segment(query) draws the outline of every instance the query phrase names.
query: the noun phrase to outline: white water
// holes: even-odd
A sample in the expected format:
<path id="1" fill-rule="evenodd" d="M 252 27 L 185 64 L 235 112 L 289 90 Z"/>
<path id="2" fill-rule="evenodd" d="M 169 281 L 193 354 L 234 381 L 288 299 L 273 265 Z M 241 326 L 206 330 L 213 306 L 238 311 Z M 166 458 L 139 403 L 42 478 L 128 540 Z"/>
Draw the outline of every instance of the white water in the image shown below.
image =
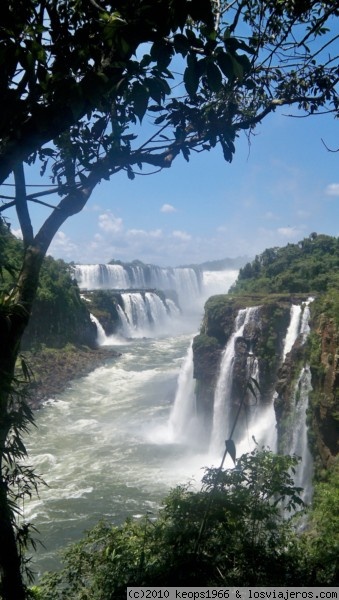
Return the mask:
<path id="1" fill-rule="evenodd" d="M 97 331 L 97 341 L 98 345 L 105 345 L 107 341 L 107 337 L 104 329 L 99 320 L 92 314 L 90 314 L 91 321 L 96 325 Z"/>
<path id="2" fill-rule="evenodd" d="M 193 302 L 202 304 L 210 295 L 226 293 L 237 277 L 238 270 L 210 271 L 200 272 L 192 268 L 185 267 L 169 268 L 163 268 L 151 265 L 140 266 L 131 264 L 128 268 L 120 265 L 98 265 L 75 265 L 74 274 L 81 289 L 114 289 L 118 290 L 139 289 L 156 289 L 164 291 L 173 290 L 177 293 L 180 305 L 183 310 L 192 306 Z"/>
<path id="3" fill-rule="evenodd" d="M 46 548 L 38 547 L 37 570 L 55 569 L 57 565 L 56 552 L 68 543 L 80 539 L 86 531 L 104 517 L 116 524 L 120 523 L 128 516 L 136 517 L 149 511 L 157 511 L 160 502 L 170 487 L 192 480 L 199 482 L 203 473 L 201 467 L 209 464 L 206 456 L 200 453 L 198 447 L 184 443 L 184 435 L 192 423 L 193 401 L 192 355 L 189 349 L 193 334 L 198 329 L 202 314 L 202 305 L 198 312 L 187 313 L 181 323 L 174 304 L 167 300 L 170 312 L 176 316 L 170 320 L 171 333 L 154 339 L 137 338 L 120 344 L 121 357 L 108 360 L 107 365 L 72 383 L 67 391 L 46 403 L 45 407 L 36 413 L 37 428 L 32 430 L 27 440 L 30 462 L 38 473 L 44 477 L 49 487 L 40 489 L 40 498 L 33 497 L 24 507 L 25 518 L 32 521 L 38 528 Z M 105 338 L 97 322 L 101 343 L 117 343 L 116 337 Z M 121 308 L 121 319 L 125 319 L 126 335 L 130 333 L 130 324 Z M 161 319 L 164 315 L 153 311 L 154 319 Z M 185 409 L 181 401 L 189 399 L 188 405 Z M 149 310 L 153 310 L 151 296 Z M 179 429 L 173 436 L 173 427 Z"/>
<path id="4" fill-rule="evenodd" d="M 207 454 L 199 450 L 201 425 L 196 417 L 193 387 L 192 332 L 196 331 L 198 323 L 195 319 L 187 335 L 175 335 L 153 339 L 136 339 L 120 347 L 121 357 L 96 370 L 86 377 L 73 383 L 65 393 L 47 403 L 45 408 L 37 413 L 37 429 L 32 431 L 27 443 L 32 465 L 46 480 L 50 487 L 41 489 L 40 499 L 34 498 L 25 504 L 25 516 L 39 528 L 46 549 L 39 549 L 38 569 L 56 568 L 56 550 L 82 537 L 83 533 L 103 517 L 118 525 L 129 515 L 136 518 L 147 511 L 156 512 L 160 502 L 171 486 L 192 480 L 198 484 L 203 474 L 202 466 L 220 463 L 221 454 L 213 449 Z M 254 420 L 237 447 L 237 455 L 254 449 L 253 435 L 259 442 L 264 435 L 265 444 L 274 431 L 272 424 L 273 405 Z M 247 309 L 237 324 L 235 334 L 241 335 L 242 328 L 254 309 Z"/>
<path id="5" fill-rule="evenodd" d="M 290 316 L 290 321 L 286 336 L 284 343 L 283 356 L 283 361 L 286 356 L 291 350 L 297 338 L 299 332 L 302 307 L 301 305 L 294 305 L 294 303 L 291 307 Z"/>
<path id="6" fill-rule="evenodd" d="M 174 290 L 178 295 L 179 301 L 184 306 L 201 297 L 201 284 L 199 273 L 192 268 L 162 268 L 151 265 L 145 265 L 143 269 L 141 266 L 133 265 L 126 267 L 119 265 L 106 265 L 76 265 L 74 269 L 74 274 L 81 289 L 117 289 L 121 290 L 134 289 L 148 289 L 153 288 L 161 290 Z"/>
<path id="7" fill-rule="evenodd" d="M 196 405 L 196 400 L 194 391 L 195 383 L 193 377 L 193 339 L 192 339 L 180 371 L 177 384 L 177 390 L 167 426 L 169 440 L 173 442 L 192 443 L 192 435 L 197 424 Z"/>
<path id="8" fill-rule="evenodd" d="M 295 485 L 303 488 L 302 498 L 307 503 L 311 500 L 313 489 L 312 485 L 313 469 L 313 458 L 309 449 L 308 442 L 307 421 L 306 416 L 309 400 L 309 394 L 312 389 L 310 367 L 306 364 L 301 370 L 296 383 L 293 396 L 291 399 L 291 413 L 290 417 L 292 430 L 292 434 L 291 447 L 284 449 L 289 454 L 295 454 L 301 458 L 301 462 L 296 469 Z M 304 304 L 302 313 L 300 307 L 298 324 L 295 326 L 295 330 L 300 335 L 301 343 L 304 344 L 310 331 L 309 321 L 310 317 L 310 310 L 309 306 L 313 299 L 311 296 Z M 288 352 L 284 352 L 285 357 Z"/>
<path id="9" fill-rule="evenodd" d="M 36 414 L 37 429 L 32 430 L 27 440 L 31 464 L 45 479 L 49 487 L 40 489 L 40 499 L 34 498 L 25 504 L 25 517 L 33 522 L 40 531 L 46 550 L 39 548 L 38 569 L 55 568 L 56 550 L 81 537 L 83 532 L 104 517 L 115 523 L 120 523 L 128 516 L 135 516 L 156 510 L 162 498 L 171 487 L 192 479 L 200 481 L 202 475 L 201 466 L 208 464 L 198 451 L 177 439 L 172 443 L 166 435 L 171 408 L 177 393 L 177 384 L 181 366 L 192 336 L 184 335 L 154 340 L 142 339 L 121 347 L 122 356 L 72 384 L 70 388 L 55 400 L 48 401 L 46 406 Z"/>
<path id="10" fill-rule="evenodd" d="M 234 330 L 223 352 L 220 365 L 219 374 L 216 385 L 214 400 L 213 422 L 212 426 L 211 443 L 210 449 L 213 454 L 223 449 L 225 440 L 228 439 L 230 433 L 233 425 L 230 421 L 231 393 L 233 370 L 233 364 L 235 353 L 235 340 L 242 335 L 245 326 L 249 321 L 254 320 L 257 313 L 258 307 L 252 307 L 239 310 L 236 320 Z"/>
<path id="11" fill-rule="evenodd" d="M 292 400 L 292 417 L 293 426 L 291 446 L 287 451 L 291 454 L 295 454 L 301 458 L 301 462 L 296 469 L 295 481 L 295 485 L 303 488 L 302 498 L 306 503 L 310 502 L 312 495 L 313 459 L 308 445 L 307 424 L 306 417 L 309 400 L 309 394 L 312 389 L 311 380 L 311 374 L 309 364 L 301 369 Z"/>

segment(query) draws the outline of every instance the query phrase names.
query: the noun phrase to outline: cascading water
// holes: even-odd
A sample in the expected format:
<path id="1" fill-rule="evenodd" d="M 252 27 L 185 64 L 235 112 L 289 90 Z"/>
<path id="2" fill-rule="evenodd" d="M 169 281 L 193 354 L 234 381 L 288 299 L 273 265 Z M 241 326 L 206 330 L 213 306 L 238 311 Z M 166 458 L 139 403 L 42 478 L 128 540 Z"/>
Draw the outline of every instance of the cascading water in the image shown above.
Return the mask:
<path id="1" fill-rule="evenodd" d="M 295 388 L 292 400 L 292 412 L 291 416 L 292 428 L 292 434 L 291 445 L 288 451 L 290 455 L 294 454 L 301 457 L 301 461 L 296 470 L 295 481 L 295 485 L 303 488 L 302 499 L 307 503 L 311 500 L 312 494 L 313 460 L 308 444 L 307 423 L 306 417 L 309 399 L 309 394 L 312 389 L 311 380 L 311 374 L 309 364 L 301 369 Z"/>
<path id="2" fill-rule="evenodd" d="M 313 458 L 309 449 L 308 442 L 307 420 L 306 416 L 309 400 L 309 394 L 312 389 L 311 380 L 311 374 L 309 365 L 305 365 L 300 371 L 291 400 L 291 413 L 290 417 L 292 430 L 291 443 L 291 447 L 285 450 L 290 454 L 295 454 L 301 457 L 301 462 L 296 469 L 295 484 L 303 489 L 302 499 L 306 502 L 310 502 L 312 495 Z M 310 310 L 309 306 L 313 299 L 311 296 L 304 304 L 303 311 L 300 315 L 300 329 L 299 333 L 302 345 L 306 342 L 310 329 L 309 323 L 310 315 Z"/>
<path id="3" fill-rule="evenodd" d="M 215 455 L 223 448 L 224 442 L 229 436 L 233 423 L 230 422 L 231 411 L 231 398 L 233 378 L 233 367 L 235 355 L 235 340 L 242 336 L 245 325 L 250 321 L 256 319 L 257 307 L 240 310 L 237 316 L 233 334 L 230 338 L 222 356 L 219 374 L 215 390 L 212 432 L 210 447 L 211 454 Z M 247 451 L 256 443 L 269 446 L 272 451 L 276 451 L 277 444 L 276 421 L 274 407 L 275 393 L 269 406 L 261 406 L 258 390 L 255 390 L 257 396 L 253 404 L 253 408 L 247 409 L 246 416 L 246 430 L 243 436 L 238 439 L 237 446 L 237 455 Z M 304 344 L 309 331 L 309 319 L 310 313 L 309 304 L 314 299 L 310 298 L 302 305 L 292 305 L 290 312 L 290 321 L 285 338 L 282 354 L 283 363 L 288 353 L 292 350 L 297 338 Z M 251 352 L 247 358 L 247 379 L 253 378 L 260 385 L 259 362 Z M 305 475 L 300 474 L 300 478 L 305 482 L 312 468 L 309 464 L 311 457 L 309 451 L 304 450 L 302 454 L 305 471 Z M 301 420 L 306 431 L 302 434 L 303 439 L 307 440 L 305 411 Z M 308 380 L 310 374 L 308 368 L 307 378 L 303 370 L 301 381 Z M 305 382 L 302 388 L 305 397 L 308 386 Z M 307 402 L 304 398 L 301 406 L 307 406 Z M 300 437 L 300 431 L 296 438 Z"/>
<path id="4" fill-rule="evenodd" d="M 192 422 L 196 416 L 196 405 L 194 389 L 193 368 L 193 340 L 192 340 L 180 371 L 177 384 L 177 389 L 173 405 L 168 422 L 168 431 L 170 441 L 184 442 L 190 441 L 189 431 L 191 428 Z"/>
<path id="5" fill-rule="evenodd" d="M 297 338 L 299 332 L 300 324 L 300 320 L 302 312 L 302 307 L 299 305 L 292 304 L 290 314 L 290 321 L 286 336 L 284 343 L 283 354 L 283 362 L 286 356 L 291 350 Z"/>
<path id="6" fill-rule="evenodd" d="M 40 498 L 31 500 L 25 507 L 26 515 L 42 532 L 42 539 L 50 548 L 42 554 L 52 556 L 46 567 L 55 567 L 55 549 L 81 537 L 83 531 L 91 527 L 104 515 L 114 523 L 119 523 L 128 515 L 136 517 L 148 510 L 156 510 L 159 502 L 169 488 L 192 477 L 199 481 L 202 465 L 210 464 L 211 452 L 208 457 L 198 446 L 201 438 L 196 429 L 192 347 L 190 341 L 199 323 L 195 322 L 189 336 L 175 336 L 172 331 L 168 338 L 148 339 L 136 339 L 121 347 L 122 356 L 84 378 L 73 383 L 69 389 L 37 414 L 38 431 L 30 436 L 28 445 L 32 463 L 46 479 L 50 487 L 42 490 Z M 229 389 L 236 339 L 242 336 L 246 324 L 257 320 L 257 308 L 249 308 L 239 312 L 233 334 L 224 352 L 223 361 L 224 378 L 219 383 L 219 418 L 215 415 L 213 430 L 222 422 L 224 428 L 220 437 L 222 447 L 227 434 L 227 427 L 224 401 Z M 268 408 L 255 411 L 251 425 L 237 445 L 237 455 L 249 451 L 248 442 L 252 435 L 261 443 L 268 443 L 270 434 L 275 440 L 275 417 L 272 403 Z M 142 310 L 148 315 L 153 314 L 153 322 L 166 316 L 163 307 L 158 313 L 152 305 L 153 298 L 139 292 L 138 302 L 143 302 Z M 301 415 L 302 409 L 306 411 L 306 403 L 300 401 L 303 391 L 308 389 L 309 372 L 306 367 L 295 398 L 300 422 L 305 422 Z M 260 381 L 259 365 L 250 348 L 247 363 L 247 374 Z M 293 327 L 302 337 L 308 329 L 307 305 L 302 314 L 301 322 Z M 121 306 L 117 306 L 126 337 L 131 337 L 131 324 Z M 192 430 L 196 442 L 189 447 L 189 437 Z M 286 357 L 287 339 L 295 338 L 295 334 L 286 337 L 284 352 Z M 300 433 L 294 437 L 300 441 L 304 436 Z M 129 314 L 133 324 L 133 307 Z M 171 301 L 166 300 L 166 305 L 171 308 Z M 219 462 L 221 445 L 217 449 Z M 148 317 L 147 328 L 151 327 Z"/>
<path id="7" fill-rule="evenodd" d="M 231 395 L 232 385 L 233 365 L 235 354 L 235 340 L 242 335 L 245 326 L 249 321 L 255 320 L 258 310 L 258 306 L 239 310 L 236 320 L 234 331 L 229 340 L 222 355 L 219 373 L 215 391 L 214 400 L 213 419 L 210 449 L 211 453 L 218 453 L 223 448 L 224 442 L 227 439 L 233 425 L 230 421 Z"/>
<path id="8" fill-rule="evenodd" d="M 74 268 L 74 275 L 78 282 L 80 288 L 85 289 L 117 289 L 121 290 L 134 289 L 143 289 L 152 288 L 162 290 L 174 290 L 177 294 L 180 302 L 183 306 L 187 306 L 187 301 L 191 302 L 200 297 L 201 293 L 201 275 L 199 271 L 195 269 L 187 267 L 177 268 L 163 268 L 151 265 L 128 265 L 124 266 L 120 265 L 109 265 L 76 265 Z"/>
<path id="9" fill-rule="evenodd" d="M 104 329 L 99 320 L 92 314 L 90 314 L 91 321 L 96 325 L 97 331 L 97 341 L 98 345 L 105 345 L 107 341 L 107 337 Z"/>
<path id="10" fill-rule="evenodd" d="M 124 336 L 130 338 L 135 338 L 147 336 L 154 336 L 156 333 L 163 332 L 170 327 L 172 317 L 178 315 L 178 309 L 174 310 L 172 314 L 173 301 L 167 305 L 167 301 L 161 299 L 158 294 L 151 292 L 139 293 L 135 292 L 133 293 L 122 293 L 121 296 L 123 303 L 123 308 L 117 307 L 121 323 L 121 331 Z"/>

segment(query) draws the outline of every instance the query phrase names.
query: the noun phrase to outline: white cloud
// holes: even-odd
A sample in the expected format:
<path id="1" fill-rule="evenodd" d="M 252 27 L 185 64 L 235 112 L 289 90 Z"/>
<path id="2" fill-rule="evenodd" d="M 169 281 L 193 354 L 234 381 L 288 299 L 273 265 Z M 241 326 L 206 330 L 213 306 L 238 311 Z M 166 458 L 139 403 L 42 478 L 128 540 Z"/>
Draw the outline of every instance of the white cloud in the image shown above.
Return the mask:
<path id="1" fill-rule="evenodd" d="M 182 241 L 190 241 L 192 238 L 192 236 L 186 232 L 178 230 L 174 230 L 172 233 L 172 237 L 176 238 Z"/>
<path id="2" fill-rule="evenodd" d="M 293 235 L 294 231 L 294 228 L 292 227 L 280 227 L 282 228 L 278 228 L 277 231 L 279 234 L 285 237 L 289 237 L 289 236 Z"/>
<path id="3" fill-rule="evenodd" d="M 121 218 L 115 217 L 111 210 L 101 214 L 98 218 L 98 225 L 104 232 L 109 233 L 117 233 L 121 231 L 123 227 L 123 222 Z"/>
<path id="4" fill-rule="evenodd" d="M 76 244 L 72 242 L 70 238 L 62 231 L 58 231 L 55 236 L 53 240 L 49 249 L 49 254 L 57 258 L 61 257 L 67 260 L 74 260 L 74 258 L 78 253 L 78 248 Z"/>
<path id="5" fill-rule="evenodd" d="M 301 228 L 299 229 L 295 227 L 288 226 L 286 227 L 282 227 L 277 229 L 278 234 L 282 236 L 287 238 L 294 237 L 301 235 L 302 235 L 303 232 Z"/>
<path id="6" fill-rule="evenodd" d="M 20 228 L 16 229 L 11 229 L 11 233 L 18 239 L 23 239 L 22 232 Z"/>
<path id="7" fill-rule="evenodd" d="M 127 232 L 127 236 L 131 238 L 160 238 L 164 235 L 161 229 L 152 230 L 148 231 L 140 229 L 129 229 Z"/>
<path id="8" fill-rule="evenodd" d="M 333 196 L 339 196 L 339 183 L 332 183 L 328 185 L 327 186 L 325 190 L 326 195 Z"/>
<path id="9" fill-rule="evenodd" d="M 161 212 L 166 213 L 176 212 L 177 210 L 173 205 L 169 204 L 163 204 L 163 205 L 160 210 Z"/>

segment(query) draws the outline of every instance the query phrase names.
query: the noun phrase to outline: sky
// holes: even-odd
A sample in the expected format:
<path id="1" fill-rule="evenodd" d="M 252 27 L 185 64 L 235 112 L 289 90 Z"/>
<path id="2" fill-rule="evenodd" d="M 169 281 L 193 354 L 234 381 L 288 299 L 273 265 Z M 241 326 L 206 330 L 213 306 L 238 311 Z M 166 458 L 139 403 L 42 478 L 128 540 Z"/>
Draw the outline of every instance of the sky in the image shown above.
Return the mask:
<path id="1" fill-rule="evenodd" d="M 339 236 L 339 152 L 329 152 L 324 145 L 334 150 L 339 147 L 339 121 L 327 114 L 306 118 L 285 117 L 286 109 L 270 115 L 257 128 L 249 146 L 246 136 L 241 133 L 236 143 L 236 152 L 232 164 L 225 163 L 220 149 L 193 155 L 188 164 L 181 155 L 174 162 L 171 169 L 149 176 L 138 176 L 131 182 L 123 172 L 114 176 L 110 182 L 102 182 L 94 191 L 84 211 L 68 220 L 57 234 L 48 253 L 57 258 L 84 264 L 106 263 L 113 259 L 129 262 L 136 259 L 161 266 L 176 266 L 239 256 L 253 257 L 268 247 L 281 246 L 301 240 L 312 232 Z M 32 210 L 33 225 L 36 231 L 48 214 L 48 209 L 35 205 Z M 14 233 L 18 228 L 18 223 L 13 212 L 8 214 Z"/>

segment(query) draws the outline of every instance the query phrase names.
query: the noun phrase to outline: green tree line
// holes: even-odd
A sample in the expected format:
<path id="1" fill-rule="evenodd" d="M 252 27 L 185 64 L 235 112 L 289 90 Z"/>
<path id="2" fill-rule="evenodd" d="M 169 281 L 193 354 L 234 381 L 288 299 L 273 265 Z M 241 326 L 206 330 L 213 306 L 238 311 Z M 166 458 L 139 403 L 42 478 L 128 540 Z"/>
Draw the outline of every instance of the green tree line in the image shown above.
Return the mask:
<path id="1" fill-rule="evenodd" d="M 327 235 L 313 233 L 308 237 L 295 244 L 288 244 L 284 247 L 275 247 L 267 249 L 253 260 L 241 268 L 236 283 L 232 286 L 230 293 L 248 294 L 255 293 L 263 294 L 276 293 L 300 293 L 325 292 L 339 289 L 339 238 L 332 237 Z"/>
<path id="2" fill-rule="evenodd" d="M 293 474 L 298 461 L 297 457 L 279 456 L 262 447 L 242 456 L 237 462 L 235 468 L 220 472 L 216 469 L 207 469 L 203 478 L 202 490 L 196 491 L 188 485 L 174 488 L 164 500 L 157 518 L 149 515 L 139 520 L 130 519 L 118 528 L 102 521 L 78 543 L 69 547 L 64 556 L 64 568 L 58 572 L 46 575 L 40 585 L 33 589 L 36 600 L 124 600 L 127 586 L 301 586 L 326 586 L 337 585 L 339 573 L 338 564 L 339 522 L 336 507 L 339 497 L 338 465 L 334 465 L 326 480 L 317 487 L 308 530 L 303 533 L 296 533 L 296 525 L 303 510 L 300 490 L 293 485 Z M 199 537 L 202 521 L 207 521 L 203 536 Z"/>

